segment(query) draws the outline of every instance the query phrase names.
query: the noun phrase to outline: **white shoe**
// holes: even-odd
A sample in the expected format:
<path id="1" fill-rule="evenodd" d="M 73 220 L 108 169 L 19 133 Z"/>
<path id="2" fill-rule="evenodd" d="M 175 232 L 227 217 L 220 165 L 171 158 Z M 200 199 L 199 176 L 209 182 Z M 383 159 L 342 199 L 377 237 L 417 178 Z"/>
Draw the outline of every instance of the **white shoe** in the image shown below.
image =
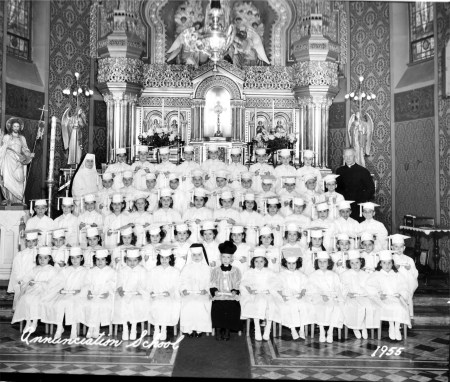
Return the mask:
<path id="1" fill-rule="evenodd" d="M 332 334 L 328 334 L 326 338 L 326 342 L 329 343 L 333 343 L 333 334 L 331 333 Z"/>
<path id="2" fill-rule="evenodd" d="M 320 334 L 319 338 L 319 342 L 326 342 L 326 338 L 325 334 Z"/>
<path id="3" fill-rule="evenodd" d="M 132 340 L 136 340 L 137 336 L 136 330 L 131 330 L 129 339 Z"/>
<path id="4" fill-rule="evenodd" d="M 164 341 L 167 339 L 167 331 L 161 331 L 159 338 L 159 340 Z"/>
<path id="5" fill-rule="evenodd" d="M 129 340 L 129 334 L 128 330 L 124 330 L 122 333 L 122 340 Z"/>
<path id="6" fill-rule="evenodd" d="M 64 331 L 64 329 L 60 329 L 62 330 L 57 330 L 55 334 L 54 339 L 58 339 L 61 338 L 62 334 Z"/>
<path id="7" fill-rule="evenodd" d="M 86 333 L 86 338 L 92 338 L 93 336 L 93 329 L 91 328 L 89 328 L 87 334 Z"/>
<path id="8" fill-rule="evenodd" d="M 262 337 L 261 332 L 260 330 L 255 330 L 255 340 L 258 341 L 262 341 Z"/>
<path id="9" fill-rule="evenodd" d="M 94 330 L 93 328 L 92 338 L 98 338 L 99 336 L 99 328 L 95 328 Z"/>
<path id="10" fill-rule="evenodd" d="M 362 338 L 364 339 L 368 339 L 368 333 L 367 329 L 362 329 Z"/>
<path id="11" fill-rule="evenodd" d="M 28 331 L 30 332 L 28 333 L 33 333 L 35 332 L 37 328 L 37 324 L 33 323 L 35 324 L 31 324 L 31 325 Z"/>
<path id="12" fill-rule="evenodd" d="M 270 340 L 270 326 L 266 326 L 265 330 L 264 331 L 263 338 L 262 336 L 263 340 L 268 341 Z"/>
<path id="13" fill-rule="evenodd" d="M 153 339 L 160 339 L 161 333 L 159 330 L 155 330 L 153 334 Z M 190 332 L 189 334 L 191 334 Z"/>
<path id="14" fill-rule="evenodd" d="M 70 338 L 71 339 L 76 339 L 78 336 L 76 331 L 71 331 Z"/>
<path id="15" fill-rule="evenodd" d="M 299 336 L 301 339 L 305 339 L 306 338 L 304 329 L 305 328 L 301 327 L 299 332 Z"/>
<path id="16" fill-rule="evenodd" d="M 361 337 L 361 332 L 358 330 L 353 330 L 354 334 L 357 339 L 360 339 Z"/>
<path id="17" fill-rule="evenodd" d="M 292 331 L 291 332 L 293 340 L 296 340 L 301 337 L 299 335 L 295 328 L 290 330 Z"/>
<path id="18" fill-rule="evenodd" d="M 400 341 L 401 339 L 402 341 L 402 335 L 400 329 L 398 329 L 395 333 L 395 339 Z"/>
<path id="19" fill-rule="evenodd" d="M 389 329 L 389 337 L 391 340 L 395 340 L 396 338 L 395 333 L 396 335 L 395 330 L 393 326 L 390 326 Z"/>

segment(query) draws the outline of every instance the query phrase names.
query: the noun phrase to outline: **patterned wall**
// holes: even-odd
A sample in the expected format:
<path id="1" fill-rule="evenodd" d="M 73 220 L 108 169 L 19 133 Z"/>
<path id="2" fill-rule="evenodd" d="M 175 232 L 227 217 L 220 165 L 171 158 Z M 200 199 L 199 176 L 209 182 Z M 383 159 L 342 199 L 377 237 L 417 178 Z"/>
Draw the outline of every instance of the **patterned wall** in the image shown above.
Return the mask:
<path id="1" fill-rule="evenodd" d="M 342 166 L 343 160 L 343 150 L 346 145 L 346 132 L 345 109 L 345 102 L 338 102 L 331 105 L 329 112 L 329 133 L 328 135 L 329 143 L 328 164 L 330 169 L 334 172 L 340 166 Z"/>
<path id="2" fill-rule="evenodd" d="M 365 109 L 372 115 L 375 129 L 373 139 L 371 156 L 366 159 L 366 166 L 370 172 L 374 174 L 377 181 L 377 190 L 375 202 L 380 204 L 378 215 L 378 219 L 383 222 L 390 232 L 392 221 L 391 213 L 392 209 L 391 204 L 391 186 L 392 170 L 390 128 L 391 124 L 390 117 L 391 113 L 390 86 L 390 50 L 389 15 L 389 3 L 373 2 L 350 2 L 350 9 L 351 89 L 355 89 L 357 85 L 359 76 L 364 76 L 364 83 L 368 90 L 376 94 L 378 98 Z M 353 107 L 352 113 L 357 110 Z"/>
<path id="3" fill-rule="evenodd" d="M 5 114 L 6 120 L 13 116 L 22 118 L 24 122 L 24 126 L 23 135 L 25 136 L 29 149 L 33 151 L 33 147 L 37 133 L 38 125 L 41 113 L 38 109 L 44 105 L 45 101 L 44 93 L 27 89 L 13 85 L 7 83 L 5 91 Z M 25 197 L 27 201 L 31 199 L 43 197 L 45 194 L 44 189 L 35 186 L 41 184 L 42 174 L 42 163 L 43 159 L 42 140 L 37 142 L 35 150 L 36 156 L 26 170 L 30 174 L 27 182 L 27 186 L 25 192 Z"/>
<path id="4" fill-rule="evenodd" d="M 3 44 L 4 32 L 3 28 L 4 22 L 4 15 L 6 4 L 6 2 L 0 2 L 0 48 L 1 46 L 0 53 L 0 123 L 2 119 L 2 115 L 3 85 L 3 53 L 4 55 L 3 48 Z M 2 127 L 1 126 L 0 129 L 3 129 L 3 125 Z"/>
<path id="5" fill-rule="evenodd" d="M 93 137 L 93 151 L 96 156 L 96 163 L 98 167 L 102 163 L 106 163 L 107 156 L 106 153 L 107 131 L 106 133 L 107 122 L 106 124 L 107 108 L 105 101 L 100 101 L 94 100 L 94 114 Z"/>
<path id="6" fill-rule="evenodd" d="M 442 226 L 450 227 L 450 128 L 450 98 L 443 99 L 443 69 L 444 59 L 443 57 L 445 44 L 450 40 L 450 3 L 436 3 L 437 11 L 437 40 L 438 76 L 438 108 L 440 161 L 439 165 L 440 171 L 440 220 Z M 443 255 L 440 268 L 449 272 L 450 256 L 450 239 L 441 240 L 441 255 Z"/>
<path id="7" fill-rule="evenodd" d="M 77 72 L 81 74 L 80 80 L 82 84 L 89 84 L 90 67 L 91 63 L 89 56 L 90 0 L 72 0 L 62 1 L 52 0 L 50 7 L 51 16 L 50 25 L 50 53 L 49 76 L 49 117 L 57 116 L 60 120 L 67 106 L 72 105 L 72 113 L 75 108 L 75 101 L 62 94 L 62 90 L 71 85 L 74 79 L 74 73 Z M 57 177 L 58 169 L 67 165 L 67 154 L 64 150 L 60 128 L 56 132 L 55 165 L 55 172 Z M 89 101 L 82 95 L 81 105 L 89 118 Z M 83 131 L 83 147 L 87 148 L 88 131 L 86 127 Z"/>

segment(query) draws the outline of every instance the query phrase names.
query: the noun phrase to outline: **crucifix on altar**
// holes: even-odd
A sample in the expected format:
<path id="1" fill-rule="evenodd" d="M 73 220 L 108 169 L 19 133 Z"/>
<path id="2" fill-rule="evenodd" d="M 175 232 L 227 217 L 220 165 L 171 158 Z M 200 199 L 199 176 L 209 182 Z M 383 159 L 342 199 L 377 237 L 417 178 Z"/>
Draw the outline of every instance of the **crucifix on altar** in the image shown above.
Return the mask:
<path id="1" fill-rule="evenodd" d="M 217 130 L 214 135 L 216 137 L 222 137 L 223 135 L 220 129 L 220 116 L 225 110 L 225 109 L 218 100 L 214 108 L 214 111 L 217 115 Z"/>

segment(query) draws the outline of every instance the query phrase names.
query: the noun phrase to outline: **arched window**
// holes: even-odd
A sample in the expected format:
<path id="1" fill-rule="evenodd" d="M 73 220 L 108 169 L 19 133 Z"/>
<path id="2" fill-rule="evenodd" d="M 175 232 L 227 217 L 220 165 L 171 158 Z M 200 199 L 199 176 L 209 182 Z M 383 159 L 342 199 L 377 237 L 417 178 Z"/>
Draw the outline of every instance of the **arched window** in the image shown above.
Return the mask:
<path id="1" fill-rule="evenodd" d="M 23 59 L 30 60 L 31 58 L 31 1 L 27 0 L 8 0 L 7 7 L 7 53 L 16 57 Z"/>
<path id="2" fill-rule="evenodd" d="M 434 11 L 433 4 L 429 2 L 417 2 L 409 4 L 409 10 L 410 22 L 409 26 L 410 32 L 410 62 L 412 63 L 431 58 L 434 56 L 434 29 L 433 25 L 434 15 Z"/>

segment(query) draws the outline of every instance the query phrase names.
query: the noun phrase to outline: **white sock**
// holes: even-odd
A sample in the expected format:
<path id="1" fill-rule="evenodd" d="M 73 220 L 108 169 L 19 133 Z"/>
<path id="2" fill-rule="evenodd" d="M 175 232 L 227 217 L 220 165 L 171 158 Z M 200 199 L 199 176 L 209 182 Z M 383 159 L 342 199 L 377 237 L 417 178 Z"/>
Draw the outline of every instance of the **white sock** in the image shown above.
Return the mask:
<path id="1" fill-rule="evenodd" d="M 319 328 L 320 332 L 320 336 L 325 336 L 325 331 L 324 326 L 320 325 Z"/>
<path id="2" fill-rule="evenodd" d="M 327 335 L 332 337 L 333 335 L 333 333 L 334 327 L 330 326 L 328 330 Z"/>
<path id="3" fill-rule="evenodd" d="M 131 326 L 131 332 L 136 332 L 136 328 L 137 324 L 136 323 L 132 323 Z"/>

